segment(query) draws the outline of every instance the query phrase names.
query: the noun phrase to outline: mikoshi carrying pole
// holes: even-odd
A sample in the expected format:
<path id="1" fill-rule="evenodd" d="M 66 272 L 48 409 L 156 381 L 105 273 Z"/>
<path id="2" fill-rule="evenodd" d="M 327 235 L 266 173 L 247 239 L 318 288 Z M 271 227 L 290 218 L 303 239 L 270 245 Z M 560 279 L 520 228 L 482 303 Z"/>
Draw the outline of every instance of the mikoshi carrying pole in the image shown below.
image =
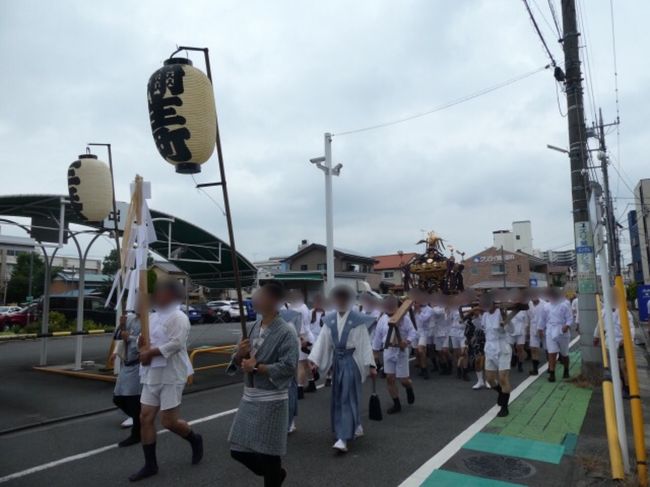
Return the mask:
<path id="1" fill-rule="evenodd" d="M 177 172 L 186 173 L 195 173 L 200 171 L 200 164 L 204 163 L 212 153 L 207 144 L 207 137 L 214 137 L 212 147 L 216 146 L 219 167 L 220 181 L 213 184 L 221 186 L 228 232 L 234 283 L 238 300 L 242 338 L 247 338 L 246 315 L 244 308 L 240 273 L 231 214 L 217 112 L 215 106 L 209 55 L 208 48 L 179 46 L 165 62 L 165 66 L 152 75 L 148 89 L 150 118 L 153 133 L 159 152 L 169 162 L 176 165 Z M 199 51 L 204 53 L 207 79 L 210 83 L 210 94 L 205 89 L 204 83 L 200 81 L 202 73 L 191 66 L 191 60 L 172 57 L 180 51 Z M 172 86 L 168 86 L 168 77 L 162 83 L 158 74 L 165 69 L 171 71 L 172 67 L 175 73 Z M 182 79 L 190 72 L 195 81 L 184 86 Z M 201 103 L 196 102 L 196 98 L 201 98 Z M 187 102 L 187 109 L 182 105 Z"/>

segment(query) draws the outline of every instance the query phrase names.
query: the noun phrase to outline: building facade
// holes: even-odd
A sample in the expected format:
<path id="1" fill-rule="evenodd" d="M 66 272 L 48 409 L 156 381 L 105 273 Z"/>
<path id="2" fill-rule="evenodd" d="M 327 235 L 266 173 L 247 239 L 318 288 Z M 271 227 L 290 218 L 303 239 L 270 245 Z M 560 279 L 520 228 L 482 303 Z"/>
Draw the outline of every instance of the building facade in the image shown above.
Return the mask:
<path id="1" fill-rule="evenodd" d="M 493 247 L 500 249 L 502 246 L 505 251 L 514 252 L 521 252 L 529 254 L 533 254 L 532 224 L 529 220 L 513 221 L 511 230 L 497 230 L 493 232 Z"/>
<path id="2" fill-rule="evenodd" d="M 631 266 L 629 278 L 632 281 L 642 284 L 644 281 L 643 277 L 641 240 L 640 239 L 637 215 L 636 210 L 631 210 L 627 215 L 629 235 L 631 251 L 631 257 L 632 261 L 630 265 Z"/>
<path id="3" fill-rule="evenodd" d="M 403 277 L 402 268 L 413 258 L 418 254 L 412 252 L 374 256 L 373 258 L 375 261 L 373 269 L 378 276 L 379 280 L 377 287 L 373 286 L 373 289 L 377 289 L 383 292 L 390 290 L 397 291 L 403 290 Z"/>
<path id="4" fill-rule="evenodd" d="M 639 239 L 639 244 L 640 260 L 642 276 L 642 281 L 637 281 L 646 284 L 650 284 L 650 179 L 642 179 L 636 186 L 634 191 L 636 207 L 637 228 Z"/>
<path id="5" fill-rule="evenodd" d="M 485 290 L 503 288 L 549 287 L 549 266 L 545 261 L 532 255 L 521 252 L 512 252 L 499 248 L 491 247 L 465 260 L 465 270 L 463 274 L 465 287 L 480 290 Z"/>

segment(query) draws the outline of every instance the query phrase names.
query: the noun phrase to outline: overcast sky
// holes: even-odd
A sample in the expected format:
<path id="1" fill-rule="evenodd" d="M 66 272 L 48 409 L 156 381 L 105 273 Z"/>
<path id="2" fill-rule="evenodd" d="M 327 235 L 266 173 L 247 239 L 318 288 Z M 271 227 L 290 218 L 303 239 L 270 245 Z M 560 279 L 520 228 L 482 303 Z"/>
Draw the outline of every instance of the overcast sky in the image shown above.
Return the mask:
<path id="1" fill-rule="evenodd" d="M 0 194 L 33 193 L 67 193 L 66 169 L 90 140 L 113 143 L 118 199 L 127 200 L 129 183 L 137 172 L 153 183 L 151 207 L 189 220 L 227 240 L 225 220 L 213 202 L 195 190 L 191 177 L 179 175 L 157 154 L 149 128 L 146 95 L 147 78 L 178 45 L 209 46 L 237 241 L 240 251 L 251 260 L 292 253 L 301 239 L 324 242 L 324 177 L 307 159 L 323 154 L 323 132 L 337 133 L 421 112 L 543 66 L 549 62 L 520 0 L 285 1 L 57 1 L 7 0 L 0 2 L 0 38 L 6 64 L 0 79 L 0 159 L 2 167 Z M 491 231 L 509 227 L 512 220 L 532 220 L 535 248 L 568 248 L 573 240 L 568 158 L 545 148 L 547 143 L 567 147 L 566 107 L 560 90 L 559 106 L 552 72 L 544 71 L 499 91 L 417 120 L 387 128 L 333 138 L 334 161 L 343 163 L 342 175 L 334 180 L 335 244 L 370 255 L 413 250 L 423 230 L 434 230 L 457 248 L 471 254 L 491 245 Z M 607 140 L 630 186 L 647 175 L 647 134 L 650 109 L 647 96 L 650 68 L 647 60 L 649 4 L 643 0 L 614 0 L 621 112 L 620 149 L 614 132 Z M 586 75 L 607 121 L 616 118 L 609 0 L 581 0 L 590 68 Z M 557 61 L 564 61 L 546 0 L 530 2 Z M 214 155 L 196 178 L 203 182 L 217 180 L 218 168 Z M 631 193 L 613 170 L 613 188 L 619 198 L 631 198 Z M 633 200 L 618 199 L 615 204 L 620 215 Z M 104 242 L 93 254 L 102 256 L 110 247 Z M 220 191 L 212 187 L 212 196 L 220 202 Z M 199 56 L 193 55 L 196 67 L 203 67 Z"/>

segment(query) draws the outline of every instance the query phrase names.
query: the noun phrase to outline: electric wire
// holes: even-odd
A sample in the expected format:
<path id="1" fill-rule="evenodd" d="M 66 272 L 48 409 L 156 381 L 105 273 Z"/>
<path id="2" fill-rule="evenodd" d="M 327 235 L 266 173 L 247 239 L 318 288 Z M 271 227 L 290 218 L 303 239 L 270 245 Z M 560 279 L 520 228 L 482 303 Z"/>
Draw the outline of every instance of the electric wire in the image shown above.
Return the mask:
<path id="1" fill-rule="evenodd" d="M 225 210 L 223 208 L 209 193 L 202 188 L 197 187 L 196 190 L 204 194 L 221 212 L 223 216 L 226 216 Z M 195 178 L 194 175 L 191 175 L 192 179 L 195 184 L 195 186 L 198 186 L 198 183 Z"/>
<path id="2" fill-rule="evenodd" d="M 535 18 L 528 2 L 528 0 L 522 0 L 527 11 L 530 19 L 547 54 L 547 55 L 551 61 L 551 65 L 554 67 L 558 66 L 550 50 Z"/>
<path id="3" fill-rule="evenodd" d="M 620 170 L 621 160 L 620 153 L 621 149 L 620 140 L 620 105 L 619 94 L 618 79 L 617 56 L 616 41 L 615 26 L 614 7 L 613 0 L 610 0 L 610 23 L 611 27 L 612 49 L 614 76 L 615 105 L 616 109 L 616 133 L 617 155 L 617 161 Z M 617 193 L 621 182 L 617 181 Z"/>
<path id="4" fill-rule="evenodd" d="M 550 68 L 550 64 L 509 79 L 497 84 L 462 97 L 453 100 L 428 110 L 408 116 L 389 121 L 351 130 L 343 131 L 332 134 L 332 136 L 343 136 L 382 128 L 403 123 L 438 112 L 477 98 L 513 84 L 536 74 Z"/>
<path id="5" fill-rule="evenodd" d="M 562 30 L 560 27 L 557 15 L 553 1 L 554 0 L 548 0 L 548 5 L 551 12 L 552 19 L 555 26 L 558 37 L 558 40 L 562 39 Z"/>

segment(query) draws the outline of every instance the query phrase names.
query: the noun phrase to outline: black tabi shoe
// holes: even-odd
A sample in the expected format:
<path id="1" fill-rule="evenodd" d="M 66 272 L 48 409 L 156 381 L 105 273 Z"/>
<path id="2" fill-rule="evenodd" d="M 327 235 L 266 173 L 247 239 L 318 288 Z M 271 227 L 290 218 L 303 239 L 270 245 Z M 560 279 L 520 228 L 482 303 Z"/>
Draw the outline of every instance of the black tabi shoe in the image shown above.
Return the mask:
<path id="1" fill-rule="evenodd" d="M 143 450 L 145 459 L 145 463 L 144 467 L 137 472 L 129 476 L 129 481 L 134 482 L 150 477 L 158 473 L 158 469 L 156 457 L 156 443 L 146 445 L 142 445 Z"/>
<path id="2" fill-rule="evenodd" d="M 314 380 L 310 380 L 308 383 L 308 385 L 305 389 L 304 392 L 307 393 L 315 393 L 317 390 L 317 388 Z"/>
<path id="3" fill-rule="evenodd" d="M 469 373 L 469 369 L 467 368 L 463 368 L 462 379 L 462 380 L 467 382 L 470 381 Z"/>
<path id="4" fill-rule="evenodd" d="M 423 379 L 425 380 L 429 380 L 430 379 L 430 375 L 428 370 L 425 368 L 426 369 L 422 369 L 422 374 L 421 374 Z"/>
<path id="5" fill-rule="evenodd" d="M 556 382 L 555 373 L 554 371 L 550 371 L 549 374 L 548 381 L 551 382 Z"/>
<path id="6" fill-rule="evenodd" d="M 462 379 L 462 368 L 458 367 L 457 368 L 457 377 L 458 379 Z"/>
<path id="7" fill-rule="evenodd" d="M 194 466 L 199 463 L 203 457 L 204 450 L 203 449 L 203 440 L 201 435 L 190 431 L 190 435 L 185 438 L 190 442 L 192 450 L 192 458 L 191 462 Z"/>
<path id="8" fill-rule="evenodd" d="M 332 383 L 332 379 L 330 378 L 326 378 L 325 383 L 325 387 L 331 387 Z"/>
<path id="9" fill-rule="evenodd" d="M 415 402 L 415 398 L 414 391 L 412 387 L 407 387 L 406 390 L 407 398 L 407 402 L 408 404 L 412 404 Z"/>
<path id="10" fill-rule="evenodd" d="M 568 368 L 564 368 L 563 377 L 563 379 L 570 379 L 570 376 Z"/>
<path id="11" fill-rule="evenodd" d="M 439 367 L 436 360 L 432 360 L 432 366 L 430 370 L 433 372 L 437 372 L 439 369 Z"/>
<path id="12" fill-rule="evenodd" d="M 393 414 L 401 412 L 401 404 L 399 398 L 396 398 L 392 400 L 394 403 L 392 407 L 387 410 L 387 414 Z"/>
<path id="13" fill-rule="evenodd" d="M 519 361 L 517 366 L 518 370 L 518 372 L 523 372 L 523 363 L 520 361 Z"/>
<path id="14" fill-rule="evenodd" d="M 533 366 L 532 370 L 529 371 L 529 375 L 536 376 L 539 374 L 539 370 L 538 369 L 539 365 L 539 361 L 535 360 L 532 361 Z"/>
<path id="15" fill-rule="evenodd" d="M 297 389 L 297 398 L 300 400 L 304 399 L 304 387 L 300 386 L 298 386 Z"/>
<path id="16" fill-rule="evenodd" d="M 508 403 L 509 401 L 510 394 L 508 393 L 504 393 L 500 392 L 497 400 L 497 404 L 501 407 L 500 411 L 497 414 L 498 417 L 505 417 L 509 415 Z"/>
<path id="17" fill-rule="evenodd" d="M 127 438 L 123 440 L 118 443 L 118 447 L 126 447 L 134 445 L 140 443 L 140 437 L 132 435 Z"/>
<path id="18" fill-rule="evenodd" d="M 314 381 L 318 381 L 320 378 L 320 374 L 317 369 L 312 372 L 313 379 Z M 286 473 L 285 471 L 285 475 L 286 477 Z"/>

